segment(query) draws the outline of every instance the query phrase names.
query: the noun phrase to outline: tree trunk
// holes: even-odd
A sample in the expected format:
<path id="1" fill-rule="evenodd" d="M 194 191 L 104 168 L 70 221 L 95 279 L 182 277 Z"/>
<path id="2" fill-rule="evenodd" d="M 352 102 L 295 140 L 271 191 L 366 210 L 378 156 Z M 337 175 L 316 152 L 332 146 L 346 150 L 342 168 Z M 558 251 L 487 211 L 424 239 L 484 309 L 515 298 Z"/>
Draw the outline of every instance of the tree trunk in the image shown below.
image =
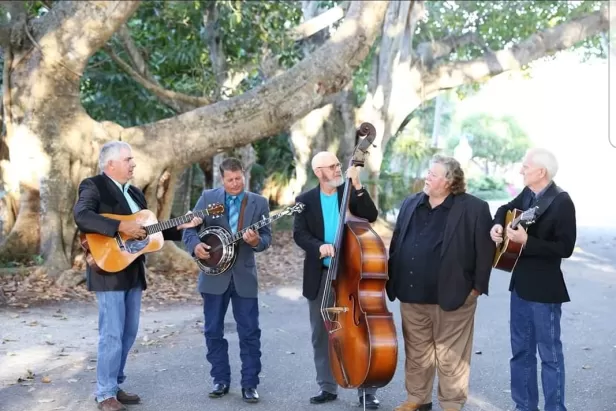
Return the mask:
<path id="1" fill-rule="evenodd" d="M 347 83 L 351 73 L 359 64 L 377 35 L 384 10 L 383 3 L 356 3 L 346 23 L 342 24 L 335 40 L 325 45 L 315 57 L 301 62 L 297 67 L 248 93 L 159 122 L 127 129 L 110 122 L 97 123 L 87 115 L 80 104 L 79 80 L 88 60 L 130 16 L 139 2 L 84 2 L 56 2 L 48 14 L 32 22 L 27 33 L 32 42 L 27 50 L 19 49 L 13 53 L 15 58 L 8 75 L 8 86 L 11 102 L 5 109 L 9 113 L 12 129 L 6 140 L 12 165 L 21 164 L 20 185 L 21 189 L 20 212 L 14 227 L 1 249 L 0 254 L 13 255 L 22 243 L 26 252 L 34 254 L 39 249 L 45 260 L 45 273 L 56 278 L 63 272 L 75 274 L 71 267 L 80 260 L 76 247 L 77 229 L 71 212 L 77 197 L 77 187 L 82 179 L 98 173 L 97 159 L 100 148 L 107 141 L 120 139 L 131 144 L 138 166 L 132 183 L 144 190 L 150 208 L 162 219 L 170 217 L 171 199 L 179 172 L 185 167 L 212 157 L 215 153 L 243 146 L 283 131 L 293 121 L 321 104 L 328 94 L 336 93 Z M 182 267 L 173 247 L 167 244 L 159 259 L 166 255 L 165 263 L 172 262 L 175 270 L 196 269 L 194 262 Z M 249 151 L 241 154 L 249 166 L 254 160 L 254 154 Z M 177 144 L 177 137 L 180 133 L 184 138 L 181 150 Z M 40 195 L 40 208 L 36 204 L 38 191 Z M 12 168 L 3 166 L 3 175 Z M 325 60 L 324 55 L 336 57 Z"/>

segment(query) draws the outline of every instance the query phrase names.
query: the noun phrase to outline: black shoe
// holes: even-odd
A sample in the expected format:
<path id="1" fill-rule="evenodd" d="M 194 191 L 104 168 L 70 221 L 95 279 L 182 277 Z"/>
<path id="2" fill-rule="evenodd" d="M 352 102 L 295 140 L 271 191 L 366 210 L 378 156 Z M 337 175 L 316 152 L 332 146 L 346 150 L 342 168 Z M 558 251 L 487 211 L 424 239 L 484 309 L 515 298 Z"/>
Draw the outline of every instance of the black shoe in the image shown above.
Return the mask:
<path id="1" fill-rule="evenodd" d="M 320 404 L 336 400 L 337 398 L 337 394 L 330 393 L 326 391 L 320 391 L 318 395 L 315 396 L 310 398 L 310 403 L 315 404 Z"/>
<path id="2" fill-rule="evenodd" d="M 418 410 L 419 411 L 431 411 L 432 409 L 432 402 L 429 403 L 423 404 L 422 404 Z"/>
<path id="3" fill-rule="evenodd" d="M 259 401 L 259 396 L 256 389 L 254 388 L 242 388 L 242 397 L 245 402 L 251 403 L 255 403 Z"/>
<path id="4" fill-rule="evenodd" d="M 372 394 L 365 394 L 365 408 L 368 409 L 377 409 L 380 407 L 380 403 L 378 399 Z M 359 397 L 359 406 L 362 407 L 364 406 L 364 397 L 363 395 Z"/>
<path id="5" fill-rule="evenodd" d="M 212 398 L 219 398 L 223 396 L 229 392 L 229 385 L 220 383 L 218 383 L 214 385 L 214 389 L 209 393 L 209 397 Z"/>

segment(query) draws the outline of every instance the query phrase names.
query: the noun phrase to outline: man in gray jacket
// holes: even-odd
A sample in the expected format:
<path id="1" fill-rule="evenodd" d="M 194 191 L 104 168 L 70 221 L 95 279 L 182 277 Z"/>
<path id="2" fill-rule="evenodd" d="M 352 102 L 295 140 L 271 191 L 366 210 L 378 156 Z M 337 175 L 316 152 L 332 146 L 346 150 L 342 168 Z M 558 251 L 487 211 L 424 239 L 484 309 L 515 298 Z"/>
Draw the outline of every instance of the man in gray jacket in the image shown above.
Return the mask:
<path id="1" fill-rule="evenodd" d="M 241 378 L 242 396 L 245 402 L 258 402 L 259 396 L 256 389 L 259 382 L 259 374 L 261 370 L 261 360 L 258 295 L 258 286 L 255 253 L 265 251 L 271 245 L 271 228 L 267 225 L 257 231 L 249 230 L 245 233 L 236 250 L 237 256 L 235 263 L 228 271 L 219 275 L 210 275 L 200 272 L 198 286 L 203 299 L 204 321 L 204 331 L 207 349 L 206 357 L 210 364 L 214 386 L 209 396 L 213 398 L 221 397 L 229 392 L 231 376 L 228 354 L 228 343 L 224 336 L 224 319 L 230 300 L 233 305 L 233 311 L 240 343 L 240 355 L 242 363 Z M 269 208 L 267 200 L 262 196 L 245 190 L 245 179 L 243 165 L 237 158 L 226 158 L 220 166 L 223 188 L 204 190 L 196 205 L 195 210 L 205 209 L 211 203 L 221 203 L 225 205 L 225 215 L 215 220 L 209 216 L 203 221 L 204 226 L 221 226 L 233 234 L 269 216 Z M 184 230 L 183 241 L 188 252 L 202 260 L 210 259 L 209 246 L 200 241 L 197 228 Z"/>

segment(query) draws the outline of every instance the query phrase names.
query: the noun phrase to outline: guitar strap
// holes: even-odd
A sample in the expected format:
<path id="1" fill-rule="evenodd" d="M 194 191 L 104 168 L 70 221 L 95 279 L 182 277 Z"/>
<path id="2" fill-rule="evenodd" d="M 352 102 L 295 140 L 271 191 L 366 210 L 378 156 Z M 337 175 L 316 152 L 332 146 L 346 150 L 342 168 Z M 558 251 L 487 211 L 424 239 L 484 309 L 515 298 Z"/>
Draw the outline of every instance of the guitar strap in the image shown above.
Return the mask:
<path id="1" fill-rule="evenodd" d="M 247 198 L 248 196 L 245 192 L 240 208 L 238 221 L 237 226 L 237 231 L 240 231 L 242 228 L 243 221 L 245 208 L 247 203 Z"/>
<path id="2" fill-rule="evenodd" d="M 541 196 L 539 200 L 535 204 L 538 208 L 535 214 L 535 221 L 539 219 L 542 214 L 547 210 L 557 196 L 565 192 L 558 186 L 555 183 L 552 188 L 548 189 L 545 194 Z"/>

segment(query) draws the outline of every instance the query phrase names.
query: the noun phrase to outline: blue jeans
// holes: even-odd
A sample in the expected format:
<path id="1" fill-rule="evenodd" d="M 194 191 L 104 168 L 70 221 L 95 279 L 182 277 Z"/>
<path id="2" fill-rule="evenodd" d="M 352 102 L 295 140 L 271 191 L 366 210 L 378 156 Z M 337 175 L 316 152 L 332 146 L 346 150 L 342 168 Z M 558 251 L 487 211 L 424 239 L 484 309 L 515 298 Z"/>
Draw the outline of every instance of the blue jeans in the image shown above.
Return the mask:
<path id="1" fill-rule="evenodd" d="M 259 383 L 259 374 L 261 370 L 261 359 L 260 343 L 261 331 L 259 327 L 259 310 L 257 298 L 246 298 L 238 295 L 232 281 L 228 289 L 221 295 L 202 293 L 204 316 L 204 332 L 207 350 L 206 358 L 211 365 L 211 370 L 210 374 L 215 385 L 219 383 L 230 385 L 231 375 L 228 353 L 228 343 L 224 336 L 224 319 L 230 301 L 232 301 L 233 313 L 237 327 L 240 349 L 240 357 L 242 365 L 241 372 L 241 388 L 256 388 Z"/>
<path id="2" fill-rule="evenodd" d="M 101 402 L 116 395 L 119 389 L 119 384 L 123 383 L 126 378 L 124 370 L 128 354 L 137 336 L 140 314 L 142 290 L 140 287 L 125 291 L 112 291 L 96 292 L 98 303 L 99 317 L 98 321 L 99 335 L 97 363 L 97 383 L 96 400 Z"/>
<path id="3" fill-rule="evenodd" d="M 532 302 L 521 299 L 514 289 L 511 293 L 510 312 L 510 324 L 512 357 L 510 361 L 512 399 L 516 405 L 516 410 L 525 411 L 533 411 L 538 410 L 539 395 L 538 390 L 536 353 L 538 349 L 541 360 L 541 378 L 543 391 L 545 399 L 545 411 L 566 411 L 565 402 L 565 371 L 563 351 L 560 336 L 561 304 L 542 303 Z"/>

